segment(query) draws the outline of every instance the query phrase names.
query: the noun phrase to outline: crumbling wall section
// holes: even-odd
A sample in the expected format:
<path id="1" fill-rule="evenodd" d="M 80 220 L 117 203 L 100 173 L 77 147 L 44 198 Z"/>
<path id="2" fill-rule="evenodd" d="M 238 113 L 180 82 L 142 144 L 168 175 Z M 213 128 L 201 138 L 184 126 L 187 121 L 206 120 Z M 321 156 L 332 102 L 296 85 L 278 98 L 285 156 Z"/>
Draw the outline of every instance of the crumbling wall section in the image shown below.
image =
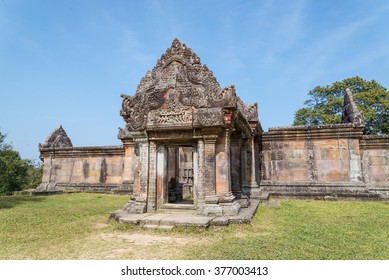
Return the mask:
<path id="1" fill-rule="evenodd" d="M 44 168 L 43 173 L 42 183 L 37 189 L 37 191 L 79 190 L 80 191 L 103 192 L 110 192 L 115 189 L 122 189 L 124 165 L 124 148 L 121 146 L 105 146 L 101 147 L 85 147 L 41 148 L 40 150 Z"/>
<path id="2" fill-rule="evenodd" d="M 389 198 L 389 135 L 370 135 L 368 136 L 363 136 L 361 143 L 361 148 L 363 151 L 363 171 L 364 177 L 366 184 L 370 191 L 378 193 L 385 197 Z"/>
<path id="3" fill-rule="evenodd" d="M 275 194 L 287 196 L 304 196 L 308 197 L 332 195 L 361 195 L 367 192 L 363 177 L 362 160 L 362 151 L 360 147 L 360 141 L 363 135 L 363 127 L 349 123 L 345 124 L 314 126 L 300 126 L 273 128 L 262 135 L 262 146 L 261 159 L 262 163 L 261 184 L 262 190 Z"/>

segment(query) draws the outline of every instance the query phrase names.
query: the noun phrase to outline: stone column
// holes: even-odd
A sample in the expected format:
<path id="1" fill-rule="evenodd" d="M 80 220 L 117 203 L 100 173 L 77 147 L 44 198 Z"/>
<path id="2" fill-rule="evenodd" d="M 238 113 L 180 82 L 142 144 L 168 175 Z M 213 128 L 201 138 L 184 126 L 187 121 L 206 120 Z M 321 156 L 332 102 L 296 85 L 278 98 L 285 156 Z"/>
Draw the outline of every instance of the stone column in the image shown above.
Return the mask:
<path id="1" fill-rule="evenodd" d="M 205 171 L 205 160 L 204 141 L 203 139 L 199 139 L 197 143 L 196 151 L 197 159 L 195 155 L 194 158 L 194 190 L 196 199 L 195 202 L 197 201 L 197 207 L 199 215 L 204 213 L 205 193 L 205 179 L 204 175 Z"/>
<path id="2" fill-rule="evenodd" d="M 198 155 L 198 150 L 197 146 L 194 146 L 193 149 L 193 159 L 192 157 L 193 163 L 193 195 L 195 207 L 199 208 L 198 207 L 197 205 L 198 203 L 198 193 L 199 183 L 198 178 L 199 180 L 198 173 L 199 166 L 198 161 L 199 156 Z"/>
<path id="3" fill-rule="evenodd" d="M 250 184 L 252 188 L 254 187 L 258 187 L 257 176 L 257 172 L 256 167 L 257 169 L 256 156 L 256 147 L 258 147 L 258 143 L 256 143 L 255 138 L 253 135 L 251 138 L 251 176 L 251 180 Z"/>
<path id="4" fill-rule="evenodd" d="M 218 204 L 218 198 L 216 195 L 216 164 L 215 145 L 217 141 L 218 135 L 204 135 L 204 176 L 205 198 L 204 213 L 202 214 L 209 215 L 214 215 L 221 216 L 223 212 L 222 213 L 222 209 Z"/>
<path id="5" fill-rule="evenodd" d="M 249 184 L 249 181 L 251 177 L 250 171 L 251 173 L 250 164 L 247 164 L 250 162 L 249 155 L 249 147 L 248 142 L 249 144 L 249 139 L 243 139 L 242 143 L 241 156 L 241 176 L 242 188 L 247 188 Z"/>
<path id="6" fill-rule="evenodd" d="M 125 151 L 124 163 L 122 179 L 123 179 L 122 188 L 122 189 L 127 190 L 131 193 L 135 193 L 139 191 L 139 189 L 134 189 L 134 167 L 135 147 L 135 143 L 133 139 L 131 138 L 127 138 L 129 139 L 123 139 L 123 144 Z"/>
<path id="7" fill-rule="evenodd" d="M 254 135 L 252 135 L 250 140 L 251 142 L 250 146 L 251 156 L 251 167 L 250 165 L 251 171 L 250 186 L 249 194 L 247 193 L 247 189 L 245 192 L 247 196 L 248 194 L 251 197 L 259 197 L 260 195 L 259 183 L 258 182 L 260 173 L 259 158 L 259 145 L 258 141 Z"/>
<path id="8" fill-rule="evenodd" d="M 243 194 L 252 197 L 257 197 L 259 194 L 259 185 L 257 180 L 259 176 L 259 166 L 258 157 L 257 153 L 259 152 L 258 141 L 257 142 L 253 133 L 250 138 L 246 140 L 243 147 L 242 162 L 242 178 Z"/>
<path id="9" fill-rule="evenodd" d="M 157 145 L 155 141 L 150 141 L 149 146 L 149 174 L 148 178 L 147 205 L 147 212 L 155 212 L 156 210 L 156 199 L 157 195 L 156 191 L 157 177 Z"/>
<path id="10" fill-rule="evenodd" d="M 157 209 L 161 207 L 163 204 L 167 202 L 167 149 L 164 145 L 160 145 L 157 150 L 157 176 L 156 183 L 157 205 Z"/>
<path id="11" fill-rule="evenodd" d="M 240 208 L 239 203 L 235 201 L 235 197 L 231 191 L 231 177 L 230 154 L 230 129 L 225 129 L 222 136 L 219 140 L 216 145 L 216 194 L 218 198 L 219 205 L 222 209 L 223 215 L 235 215 L 239 212 Z"/>
<path id="12" fill-rule="evenodd" d="M 148 181 L 149 151 L 149 147 L 148 140 L 144 135 L 139 133 L 134 138 L 135 142 L 134 149 L 133 166 L 134 190 L 133 194 L 131 197 L 131 201 L 124 206 L 124 210 L 128 211 L 130 213 L 145 213 L 147 209 L 147 195 Z"/>
<path id="13" fill-rule="evenodd" d="M 242 142 L 241 135 L 234 133 L 233 133 L 231 137 L 230 154 L 231 174 L 231 190 L 234 195 L 239 198 L 241 197 L 242 193 L 242 177 L 241 175 L 242 171 L 241 162 L 241 158 Z"/>
<path id="14" fill-rule="evenodd" d="M 222 135 L 216 143 L 215 151 L 216 157 L 216 192 L 219 196 L 221 194 L 228 193 L 231 189 L 231 182 L 230 159 L 230 133 L 228 129 L 225 129 Z"/>

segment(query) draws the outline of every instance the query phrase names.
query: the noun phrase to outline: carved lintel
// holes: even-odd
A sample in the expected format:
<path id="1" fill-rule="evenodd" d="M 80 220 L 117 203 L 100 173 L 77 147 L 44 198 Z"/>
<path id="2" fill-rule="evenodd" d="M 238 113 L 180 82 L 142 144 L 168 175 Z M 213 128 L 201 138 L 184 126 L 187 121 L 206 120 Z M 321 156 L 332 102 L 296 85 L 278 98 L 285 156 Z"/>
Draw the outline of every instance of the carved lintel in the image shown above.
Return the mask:
<path id="1" fill-rule="evenodd" d="M 190 140 L 194 138 L 201 138 L 193 132 L 193 130 L 183 129 L 175 129 L 174 131 L 170 130 L 157 130 L 149 131 L 148 134 L 148 138 L 151 140 L 168 140 L 185 139 Z"/>
<path id="2" fill-rule="evenodd" d="M 176 125 L 182 126 L 183 125 L 192 126 L 192 110 L 188 107 L 180 107 L 173 109 L 162 109 L 150 111 L 148 117 L 148 127 L 155 127 L 153 126 L 161 127 L 166 126 L 170 127 Z"/>

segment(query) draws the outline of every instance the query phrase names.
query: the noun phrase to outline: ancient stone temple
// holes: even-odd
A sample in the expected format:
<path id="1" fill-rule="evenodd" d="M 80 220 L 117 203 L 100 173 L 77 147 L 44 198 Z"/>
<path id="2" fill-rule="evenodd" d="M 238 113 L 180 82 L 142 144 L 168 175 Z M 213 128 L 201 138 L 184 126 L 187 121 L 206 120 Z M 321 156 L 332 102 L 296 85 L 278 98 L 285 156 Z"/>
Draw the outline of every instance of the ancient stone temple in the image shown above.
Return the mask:
<path id="1" fill-rule="evenodd" d="M 241 206 L 238 200 L 244 198 L 244 194 L 247 189 L 258 188 L 256 171 L 259 165 L 254 152 L 258 147 L 259 137 L 262 131 L 258 120 L 257 105 L 246 105 L 237 96 L 233 84 L 222 89 L 211 71 L 201 63 L 199 57 L 189 48 L 175 39 L 172 45 L 160 59 L 152 71 L 147 73 L 142 79 L 134 96 L 122 95 L 123 100 L 121 113 L 127 126 L 119 131 L 119 138 L 123 141 L 126 157 L 125 168 L 130 174 L 128 183 L 133 189 L 133 194 L 126 208 L 130 213 L 141 213 L 153 211 L 173 203 L 192 205 L 202 214 L 227 215 L 237 214 Z"/>
<path id="2" fill-rule="evenodd" d="M 176 39 L 157 62 L 155 68 L 141 79 L 134 96 L 122 95 L 122 108 L 120 112 L 126 126 L 120 129 L 118 136 L 123 144 L 119 146 L 89 147 L 74 147 L 62 126 L 55 130 L 39 148 L 44 165 L 42 184 L 36 190 L 43 192 L 74 190 L 102 192 L 128 193 L 132 199 L 123 207 L 127 213 L 151 213 L 165 209 L 190 209 L 201 215 L 222 216 L 237 215 L 250 205 L 250 200 L 268 195 L 317 198 L 331 196 L 353 199 L 380 199 L 389 197 L 389 135 L 363 135 L 364 125 L 363 116 L 358 110 L 348 89 L 345 93 L 342 123 L 332 125 L 275 127 L 264 133 L 259 122 L 257 104 L 245 105 L 237 95 L 233 85 L 222 88 L 212 73 L 192 50 Z"/>
<path id="3" fill-rule="evenodd" d="M 54 157 L 69 157 L 68 163 L 74 161 L 75 154 L 79 159 L 69 168 L 68 174 L 73 173 L 67 182 L 61 182 L 57 171 L 55 180 L 56 187 L 75 184 L 87 189 L 106 186 L 109 181 L 118 185 L 112 188 L 118 191 L 131 190 L 131 200 L 125 207 L 129 213 L 153 212 L 170 206 L 197 209 L 199 214 L 210 215 L 234 215 L 249 203 L 247 196 L 253 193 L 259 194 L 259 160 L 258 156 L 259 140 L 262 131 L 258 118 L 257 104 L 245 105 L 237 95 L 233 84 L 222 89 L 211 71 L 201 63 L 199 57 L 189 48 L 176 39 L 158 61 L 154 69 L 143 77 L 134 96 L 123 95 L 121 115 L 126 123 L 126 127 L 120 130 L 118 136 L 123 142 L 123 147 L 110 147 L 75 149 L 66 140 L 62 146 L 56 145 L 51 139 L 67 134 L 60 128 L 62 135 L 55 131 L 40 149 L 45 162 L 45 180 L 49 181 L 42 185 L 41 190 L 47 188 L 53 175 L 46 175 L 53 173 L 46 160 L 50 156 L 51 166 Z M 97 176 L 91 176 L 92 170 L 108 174 L 97 180 Z M 121 176 L 113 170 L 120 164 L 123 168 Z M 91 155 L 101 155 L 93 162 L 94 170 L 91 163 Z M 65 168 L 66 160 L 61 160 L 61 167 L 57 164 L 55 168 Z M 62 154 L 57 149 L 54 155 L 55 148 L 62 148 Z M 121 178 L 115 181 L 112 177 Z M 79 173 L 79 179 L 74 174 Z M 114 155 L 121 155 L 120 159 Z"/>

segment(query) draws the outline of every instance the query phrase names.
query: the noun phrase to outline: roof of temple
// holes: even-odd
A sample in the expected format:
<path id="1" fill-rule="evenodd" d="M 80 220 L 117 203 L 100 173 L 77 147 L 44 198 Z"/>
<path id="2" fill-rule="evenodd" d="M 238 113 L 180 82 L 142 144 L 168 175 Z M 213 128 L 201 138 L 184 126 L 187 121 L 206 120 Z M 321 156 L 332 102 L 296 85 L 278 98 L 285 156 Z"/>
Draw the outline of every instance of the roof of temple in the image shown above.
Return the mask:
<path id="1" fill-rule="evenodd" d="M 206 114 L 208 116 L 212 113 L 221 115 L 219 109 L 228 108 L 232 108 L 238 111 L 243 115 L 247 122 L 258 122 L 258 111 L 257 104 L 249 105 L 244 104 L 236 94 L 234 85 L 230 85 L 224 88 L 221 87 L 213 74 L 206 65 L 201 63 L 200 58 L 189 48 L 177 39 L 174 39 L 170 48 L 168 48 L 158 61 L 152 71 L 148 71 L 145 76 L 141 79 L 134 96 L 122 95 L 123 100 L 121 114 L 126 122 L 128 130 L 143 130 L 154 125 L 172 124 L 176 117 L 176 125 L 180 120 L 184 125 L 185 121 L 189 122 L 189 113 L 185 116 L 185 112 L 191 111 L 191 115 L 198 114 L 198 118 L 190 121 L 201 123 L 202 115 Z M 161 111 L 164 117 L 161 117 L 159 113 L 153 112 L 157 110 Z M 218 124 L 218 117 L 215 117 L 215 124 Z M 177 119 L 179 115 L 182 115 L 181 119 Z M 171 116 L 173 120 L 169 119 Z"/>
<path id="2" fill-rule="evenodd" d="M 70 139 L 63 128 L 61 124 L 60 126 L 53 131 L 47 138 L 44 144 L 39 144 L 39 149 L 46 148 L 55 148 L 72 147 L 72 143 Z"/>

